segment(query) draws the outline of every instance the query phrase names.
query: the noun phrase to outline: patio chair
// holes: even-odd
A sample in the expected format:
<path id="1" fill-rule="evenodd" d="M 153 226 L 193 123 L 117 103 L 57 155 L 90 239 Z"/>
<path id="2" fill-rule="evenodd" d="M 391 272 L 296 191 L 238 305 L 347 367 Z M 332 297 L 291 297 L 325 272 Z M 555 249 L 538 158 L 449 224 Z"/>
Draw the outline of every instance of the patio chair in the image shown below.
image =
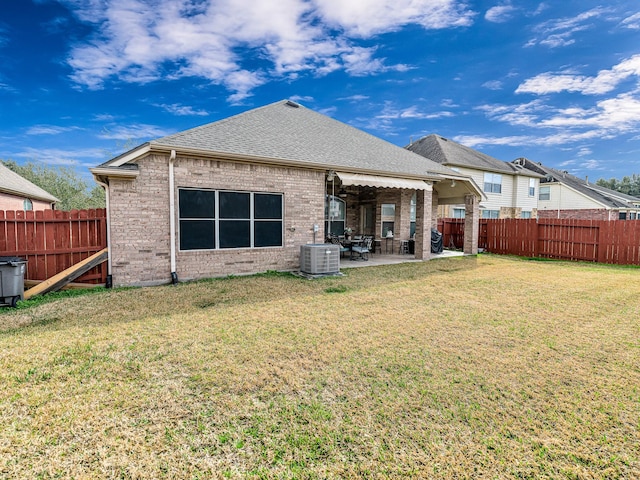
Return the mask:
<path id="1" fill-rule="evenodd" d="M 330 238 L 330 243 L 332 244 L 339 245 L 340 247 L 340 256 L 342 257 L 344 253 L 349 252 L 350 252 L 350 248 L 343 245 L 340 241 L 339 237 L 335 235 L 331 235 Z"/>
<path id="2" fill-rule="evenodd" d="M 371 250 L 373 241 L 373 237 L 368 237 L 364 237 L 362 244 L 352 246 L 350 260 L 360 260 L 367 261 L 369 258 L 369 253 Z"/>

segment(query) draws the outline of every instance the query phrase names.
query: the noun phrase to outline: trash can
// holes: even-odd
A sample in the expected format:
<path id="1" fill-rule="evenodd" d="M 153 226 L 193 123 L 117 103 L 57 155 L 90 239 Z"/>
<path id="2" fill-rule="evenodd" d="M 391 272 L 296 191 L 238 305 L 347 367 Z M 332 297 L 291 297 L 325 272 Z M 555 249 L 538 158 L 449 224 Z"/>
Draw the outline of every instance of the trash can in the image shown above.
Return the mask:
<path id="1" fill-rule="evenodd" d="M 431 253 L 438 254 L 443 252 L 443 234 L 433 227 L 431 230 Z"/>
<path id="2" fill-rule="evenodd" d="M 16 307 L 18 300 L 24 299 L 24 277 L 27 261 L 18 257 L 0 257 L 0 305 L 7 305 L 12 307 Z"/>

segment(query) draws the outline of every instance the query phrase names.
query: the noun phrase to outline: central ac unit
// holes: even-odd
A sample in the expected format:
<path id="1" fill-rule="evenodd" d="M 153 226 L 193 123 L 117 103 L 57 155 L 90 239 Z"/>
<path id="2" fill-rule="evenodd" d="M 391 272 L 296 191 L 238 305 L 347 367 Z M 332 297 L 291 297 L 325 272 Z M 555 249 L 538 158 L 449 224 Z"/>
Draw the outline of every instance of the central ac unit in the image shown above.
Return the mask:
<path id="1" fill-rule="evenodd" d="M 308 244 L 301 246 L 300 253 L 300 271 L 304 273 L 313 275 L 320 274 L 335 274 L 339 273 L 340 261 L 340 246 L 332 244 Z"/>

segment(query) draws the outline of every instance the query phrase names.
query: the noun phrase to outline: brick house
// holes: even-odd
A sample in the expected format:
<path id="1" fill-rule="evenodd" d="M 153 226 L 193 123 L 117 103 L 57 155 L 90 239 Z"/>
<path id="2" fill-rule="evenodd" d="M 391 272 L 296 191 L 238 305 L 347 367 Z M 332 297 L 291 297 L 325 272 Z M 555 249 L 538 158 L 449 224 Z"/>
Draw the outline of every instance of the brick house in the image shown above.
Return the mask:
<path id="1" fill-rule="evenodd" d="M 404 148 L 450 168 L 460 173 L 470 176 L 482 189 L 487 198 L 480 205 L 480 218 L 536 218 L 538 206 L 537 193 L 540 180 L 543 176 L 519 164 L 502 161 L 439 135 L 433 134 L 421 138 Z M 465 210 L 464 205 L 449 204 L 443 206 L 441 201 L 438 216 L 452 218 L 464 218 Z"/>
<path id="2" fill-rule="evenodd" d="M 53 209 L 59 200 L 54 196 L 8 168 L 0 162 L 0 210 L 46 210 Z"/>
<path id="3" fill-rule="evenodd" d="M 352 230 L 381 237 L 384 231 L 394 231 L 392 243 L 415 236 L 415 258 L 425 260 L 430 258 L 430 230 L 437 220 L 434 212 L 440 200 L 466 203 L 467 213 L 465 253 L 477 254 L 478 204 L 483 194 L 468 177 L 359 130 L 290 101 L 284 100 L 206 125 L 148 142 L 91 170 L 95 178 L 106 190 L 108 216 L 109 272 L 113 285 L 152 285 L 173 281 L 275 270 L 295 270 L 299 267 L 300 245 L 323 242 L 328 231 Z M 449 187 L 454 180 L 457 188 Z"/>
<path id="4" fill-rule="evenodd" d="M 640 198 L 627 195 L 598 185 L 572 175 L 567 172 L 551 168 L 524 158 L 520 158 L 514 161 L 542 175 L 539 192 L 538 207 L 538 217 L 543 218 L 601 220 L 631 220 L 640 219 Z"/>

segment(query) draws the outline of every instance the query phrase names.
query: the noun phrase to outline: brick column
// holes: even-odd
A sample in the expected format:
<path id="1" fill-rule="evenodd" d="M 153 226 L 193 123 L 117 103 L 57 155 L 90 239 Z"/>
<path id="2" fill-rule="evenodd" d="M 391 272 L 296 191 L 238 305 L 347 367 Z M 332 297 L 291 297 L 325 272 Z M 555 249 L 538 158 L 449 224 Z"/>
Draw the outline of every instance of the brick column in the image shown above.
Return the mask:
<path id="1" fill-rule="evenodd" d="M 464 253 L 474 255 L 478 253 L 479 218 L 479 199 L 474 195 L 465 195 L 465 215 L 464 238 Z"/>
<path id="2" fill-rule="evenodd" d="M 437 229 L 438 225 L 438 219 L 439 199 L 438 192 L 434 189 L 432 193 L 432 204 L 431 223 L 431 227 Z"/>
<path id="3" fill-rule="evenodd" d="M 416 222 L 415 245 L 415 258 L 422 260 L 429 260 L 431 253 L 431 240 L 432 208 L 432 192 L 427 190 L 416 190 Z"/>

